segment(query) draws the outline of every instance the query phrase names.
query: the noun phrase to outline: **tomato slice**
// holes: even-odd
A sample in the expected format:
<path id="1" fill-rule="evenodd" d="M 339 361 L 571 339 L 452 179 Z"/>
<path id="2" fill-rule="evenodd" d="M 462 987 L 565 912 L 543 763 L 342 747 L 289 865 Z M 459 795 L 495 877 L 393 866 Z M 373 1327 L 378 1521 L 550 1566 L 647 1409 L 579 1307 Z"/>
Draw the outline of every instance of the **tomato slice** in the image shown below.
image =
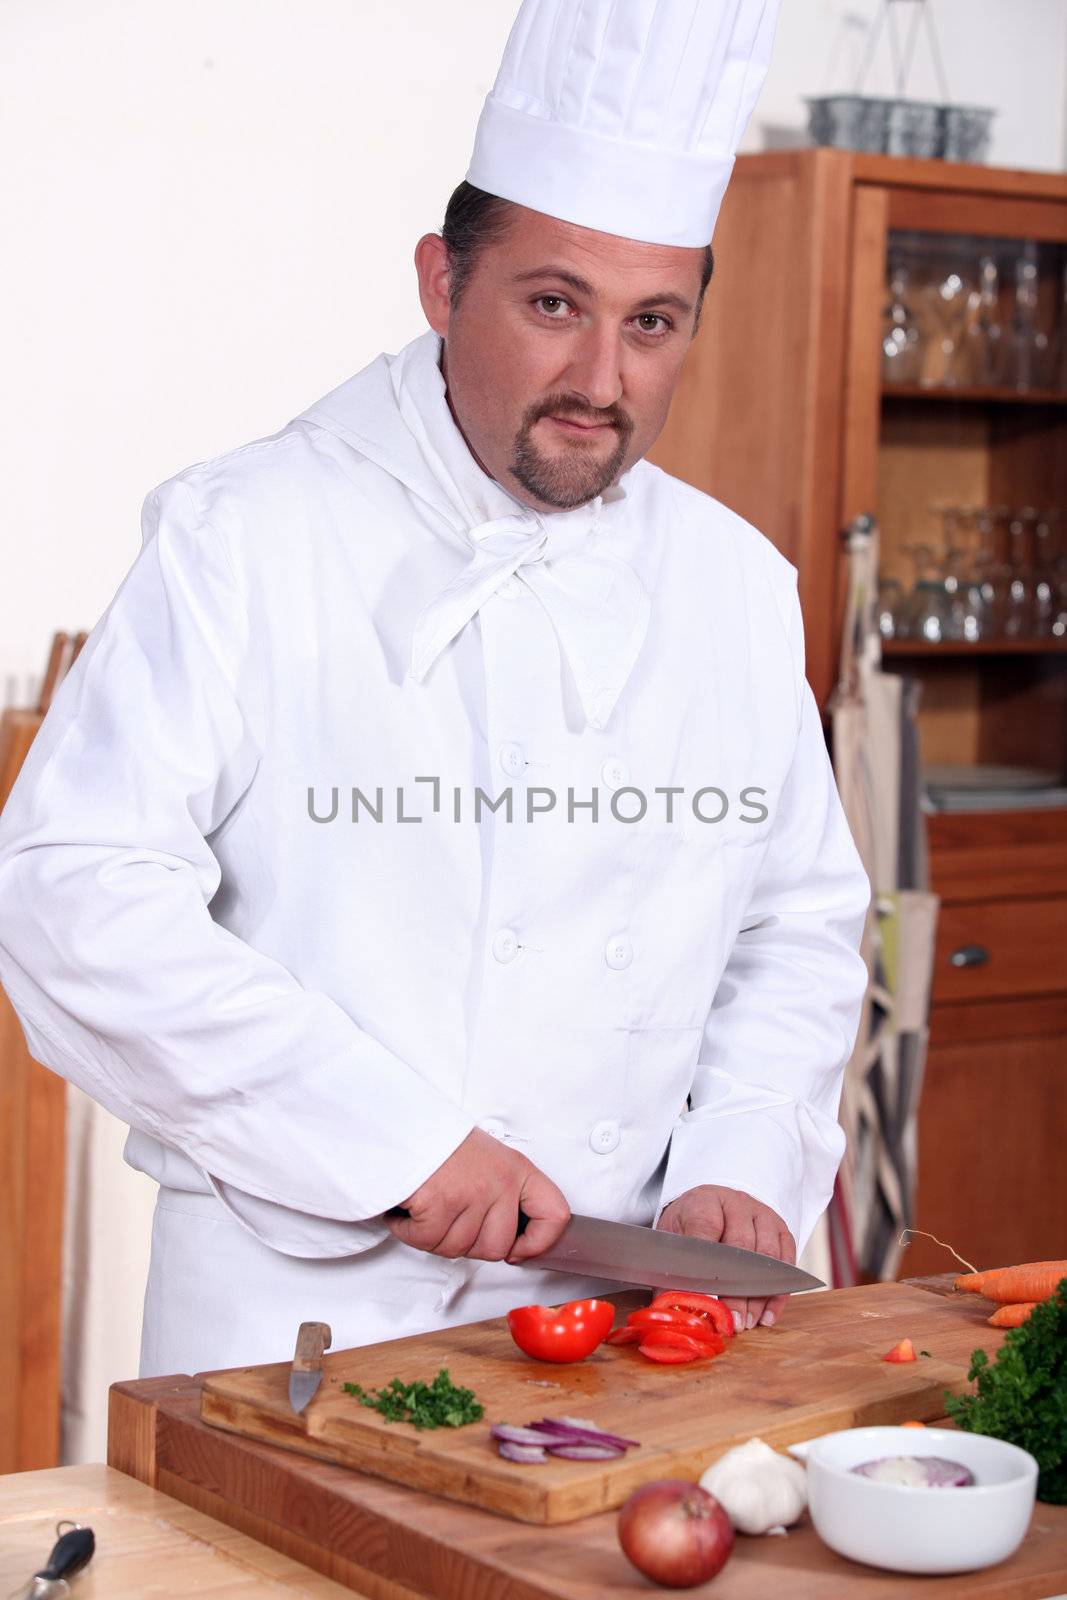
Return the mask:
<path id="1" fill-rule="evenodd" d="M 607 1336 L 604 1342 L 610 1345 L 623 1346 L 639 1343 L 643 1335 L 643 1331 L 634 1327 L 625 1326 L 613 1330 Z"/>
<path id="2" fill-rule="evenodd" d="M 719 1333 L 702 1317 L 681 1311 L 657 1310 L 653 1308 L 645 1308 L 631 1313 L 627 1325 L 641 1330 L 657 1330 L 663 1328 L 673 1328 L 683 1331 L 690 1337 L 701 1343 L 715 1346 L 715 1354 L 723 1349 L 723 1341 Z"/>
<path id="3" fill-rule="evenodd" d="M 897 1363 L 911 1362 L 917 1360 L 916 1353 L 911 1338 L 904 1338 L 881 1358 L 886 1362 Z"/>
<path id="4" fill-rule="evenodd" d="M 507 1322 L 514 1341 L 524 1353 L 539 1361 L 565 1363 L 584 1359 L 599 1346 L 611 1329 L 616 1310 L 610 1302 L 597 1299 L 587 1299 L 568 1303 L 559 1307 L 529 1306 L 514 1309 L 507 1314 Z"/>
<path id="5" fill-rule="evenodd" d="M 661 1364 L 678 1364 L 689 1363 L 700 1359 L 700 1352 L 691 1353 L 676 1349 L 660 1346 L 640 1345 L 640 1353 L 648 1359 Z"/>
<path id="6" fill-rule="evenodd" d="M 652 1300 L 650 1309 L 678 1309 L 706 1317 L 719 1334 L 726 1338 L 732 1338 L 736 1332 L 732 1314 L 716 1297 L 696 1292 L 667 1290 L 660 1293 Z"/>
<path id="7" fill-rule="evenodd" d="M 693 1337 L 686 1331 L 679 1328 L 656 1327 L 645 1330 L 640 1347 L 646 1353 L 648 1348 L 661 1349 L 674 1349 L 686 1351 L 694 1355 L 703 1357 L 716 1353 L 704 1342 Z"/>

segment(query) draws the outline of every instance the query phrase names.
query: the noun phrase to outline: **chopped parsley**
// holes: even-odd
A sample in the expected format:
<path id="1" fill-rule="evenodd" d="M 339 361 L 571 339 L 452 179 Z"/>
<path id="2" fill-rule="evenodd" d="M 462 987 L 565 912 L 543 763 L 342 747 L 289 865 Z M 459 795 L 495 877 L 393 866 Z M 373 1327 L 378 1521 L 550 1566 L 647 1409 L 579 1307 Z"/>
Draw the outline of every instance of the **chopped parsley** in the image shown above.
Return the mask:
<path id="1" fill-rule="evenodd" d="M 398 1377 L 394 1377 L 389 1384 L 378 1390 L 367 1391 L 359 1384 L 347 1382 L 342 1385 L 343 1390 L 356 1396 L 362 1405 L 379 1412 L 387 1422 L 409 1422 L 419 1430 L 441 1427 L 457 1427 L 480 1420 L 484 1414 L 484 1409 L 471 1390 L 453 1384 L 447 1369 L 441 1369 L 431 1384 L 417 1380 L 406 1384 Z"/>
<path id="2" fill-rule="evenodd" d="M 1039 1465 L 1038 1498 L 1048 1503 L 1067 1504 L 1067 1282 L 1064 1278 L 1052 1298 L 1036 1306 L 1022 1326 L 1009 1332 L 992 1364 L 983 1349 L 974 1350 L 967 1378 L 977 1381 L 976 1393 L 960 1397 L 946 1396 L 945 1411 L 962 1429 L 1006 1440 L 1032 1453 Z"/>

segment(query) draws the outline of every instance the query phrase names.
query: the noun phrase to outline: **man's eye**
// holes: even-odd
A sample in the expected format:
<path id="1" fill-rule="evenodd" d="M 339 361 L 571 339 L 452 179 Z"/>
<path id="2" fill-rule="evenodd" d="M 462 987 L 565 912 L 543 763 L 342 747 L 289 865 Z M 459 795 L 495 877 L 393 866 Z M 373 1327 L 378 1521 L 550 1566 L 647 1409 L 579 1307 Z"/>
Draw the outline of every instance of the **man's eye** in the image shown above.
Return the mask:
<path id="1" fill-rule="evenodd" d="M 568 303 L 563 297 L 556 295 L 544 295 L 537 298 L 534 303 L 544 314 L 557 320 L 561 320 L 561 312 L 568 308 Z"/>
<path id="2" fill-rule="evenodd" d="M 641 331 L 658 335 L 664 334 L 670 331 L 671 324 L 667 318 L 660 314 L 647 313 L 638 315 L 636 320 Z"/>

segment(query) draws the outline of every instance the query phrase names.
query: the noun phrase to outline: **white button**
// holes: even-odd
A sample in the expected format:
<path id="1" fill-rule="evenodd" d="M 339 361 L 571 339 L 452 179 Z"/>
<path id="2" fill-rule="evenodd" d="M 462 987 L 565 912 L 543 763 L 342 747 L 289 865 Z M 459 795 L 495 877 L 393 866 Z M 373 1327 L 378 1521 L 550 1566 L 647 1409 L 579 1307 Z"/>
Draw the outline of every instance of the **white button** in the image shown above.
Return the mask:
<path id="1" fill-rule="evenodd" d="M 488 1117 L 478 1121 L 477 1125 L 480 1130 L 498 1139 L 502 1139 L 506 1134 L 507 1126 L 503 1120 L 493 1117 Z"/>
<path id="2" fill-rule="evenodd" d="M 601 1121 L 594 1125 L 589 1136 L 589 1145 L 593 1151 L 602 1154 L 610 1154 L 618 1147 L 621 1137 L 621 1131 L 618 1123 L 611 1119 Z"/>
<path id="3" fill-rule="evenodd" d="M 609 940 L 605 949 L 605 959 L 608 966 L 616 970 L 622 970 L 629 966 L 633 958 L 633 947 L 631 942 L 625 935 L 616 935 Z"/>
<path id="4" fill-rule="evenodd" d="M 519 946 L 517 937 L 513 930 L 505 928 L 497 932 L 492 941 L 492 952 L 497 961 L 504 963 L 510 962 L 518 954 Z"/>
<path id="5" fill-rule="evenodd" d="M 516 598 L 521 592 L 522 584 L 513 576 L 504 580 L 499 586 L 496 593 L 505 598 Z"/>
<path id="6" fill-rule="evenodd" d="M 498 754 L 501 766 L 505 772 L 514 777 L 521 776 L 525 771 L 527 763 L 522 747 L 515 743 L 508 742 L 501 745 Z"/>
<path id="7" fill-rule="evenodd" d="M 630 770 L 627 764 L 619 757 L 610 757 L 604 763 L 601 769 L 601 779 L 606 786 L 614 790 L 627 784 L 630 774 Z"/>

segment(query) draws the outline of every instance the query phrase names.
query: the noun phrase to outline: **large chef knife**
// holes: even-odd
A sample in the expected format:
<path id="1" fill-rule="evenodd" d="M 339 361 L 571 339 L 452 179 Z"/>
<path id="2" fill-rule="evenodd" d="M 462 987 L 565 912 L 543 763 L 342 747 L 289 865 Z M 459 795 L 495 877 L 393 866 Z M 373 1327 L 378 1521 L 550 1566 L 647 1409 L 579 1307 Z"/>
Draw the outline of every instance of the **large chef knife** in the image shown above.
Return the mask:
<path id="1" fill-rule="evenodd" d="M 642 1287 L 685 1290 L 742 1298 L 778 1295 L 825 1287 L 820 1280 L 792 1265 L 758 1253 L 694 1237 L 573 1214 L 565 1230 L 552 1249 L 522 1263 L 526 1266 L 599 1278 Z M 527 1220 L 520 1212 L 520 1234 Z"/>
<path id="2" fill-rule="evenodd" d="M 303 1322 L 299 1328 L 289 1384 L 289 1398 L 294 1411 L 301 1414 L 313 1397 L 321 1383 L 323 1354 L 333 1342 L 330 1326 L 321 1322 Z"/>

